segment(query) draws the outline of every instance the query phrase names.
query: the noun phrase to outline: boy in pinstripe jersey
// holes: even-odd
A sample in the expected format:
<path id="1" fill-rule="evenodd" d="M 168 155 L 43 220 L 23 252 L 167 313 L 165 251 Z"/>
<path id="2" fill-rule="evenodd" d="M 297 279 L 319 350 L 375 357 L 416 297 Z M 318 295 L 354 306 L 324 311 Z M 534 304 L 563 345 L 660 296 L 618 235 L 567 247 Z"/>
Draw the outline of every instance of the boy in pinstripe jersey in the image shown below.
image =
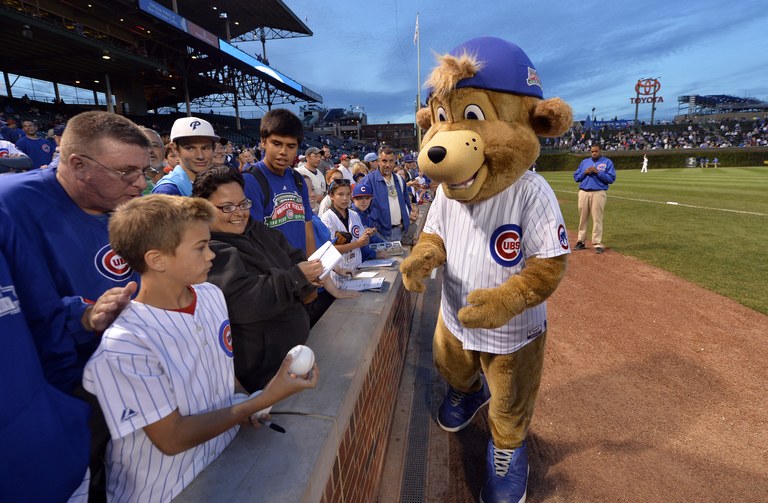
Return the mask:
<path id="1" fill-rule="evenodd" d="M 107 495 L 109 501 L 170 501 L 222 452 L 236 434 L 239 423 L 253 422 L 255 415 L 282 399 L 304 389 L 314 387 L 319 376 L 316 366 L 306 379 L 288 373 L 290 357 L 286 358 L 276 376 L 259 395 L 240 402 L 234 400 L 235 392 L 245 391 L 234 378 L 231 330 L 223 294 L 216 286 L 205 282 L 214 255 L 208 246 L 210 235 L 208 227 L 214 216 L 214 208 L 208 201 L 197 198 L 181 198 L 165 195 L 150 195 L 135 200 L 117 209 L 110 222 L 110 244 L 141 276 L 141 287 L 137 296 L 106 331 L 98 348 L 86 365 L 83 386 L 97 397 L 104 413 L 111 437 L 107 450 Z"/>

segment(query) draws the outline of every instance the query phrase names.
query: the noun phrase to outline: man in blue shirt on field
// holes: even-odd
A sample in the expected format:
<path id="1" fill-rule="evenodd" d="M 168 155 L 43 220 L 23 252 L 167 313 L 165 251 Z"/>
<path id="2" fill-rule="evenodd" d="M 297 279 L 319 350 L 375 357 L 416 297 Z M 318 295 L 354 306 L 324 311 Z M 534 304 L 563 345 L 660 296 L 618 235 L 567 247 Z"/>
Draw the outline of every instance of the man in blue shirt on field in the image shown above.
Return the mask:
<path id="1" fill-rule="evenodd" d="M 586 248 L 586 237 L 588 221 L 591 215 L 593 225 L 592 234 L 592 243 L 597 254 L 602 254 L 605 250 L 602 242 L 603 224 L 603 214 L 609 186 L 615 181 L 616 173 L 612 161 L 601 154 L 601 147 L 594 144 L 591 148 L 591 156 L 583 160 L 573 174 L 575 180 L 579 185 L 578 203 L 579 221 L 577 242 L 573 249 L 582 250 Z"/>

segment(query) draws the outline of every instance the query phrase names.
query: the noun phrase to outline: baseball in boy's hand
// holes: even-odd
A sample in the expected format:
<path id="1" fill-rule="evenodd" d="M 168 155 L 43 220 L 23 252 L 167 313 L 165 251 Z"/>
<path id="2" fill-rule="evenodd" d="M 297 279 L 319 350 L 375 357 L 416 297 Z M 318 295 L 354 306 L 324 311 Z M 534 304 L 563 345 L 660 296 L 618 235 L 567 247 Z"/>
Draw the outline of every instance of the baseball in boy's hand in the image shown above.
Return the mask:
<path id="1" fill-rule="evenodd" d="M 307 375 L 313 367 L 315 359 L 314 353 L 309 347 L 302 345 L 297 345 L 290 350 L 288 354 L 293 358 L 289 368 L 289 372 L 302 377 Z"/>

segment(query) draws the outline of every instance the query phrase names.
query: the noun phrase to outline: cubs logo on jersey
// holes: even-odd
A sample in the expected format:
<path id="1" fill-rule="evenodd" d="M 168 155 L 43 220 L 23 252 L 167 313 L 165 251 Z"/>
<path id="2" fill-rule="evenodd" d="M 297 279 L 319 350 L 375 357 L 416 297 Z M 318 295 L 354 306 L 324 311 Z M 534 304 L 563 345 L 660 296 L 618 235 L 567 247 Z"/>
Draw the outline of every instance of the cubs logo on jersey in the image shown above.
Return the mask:
<path id="1" fill-rule="evenodd" d="M 562 249 L 567 250 L 569 249 L 569 243 L 566 230 L 563 224 L 558 225 L 558 238 Z"/>
<path id="2" fill-rule="evenodd" d="M 105 277 L 113 281 L 118 282 L 125 280 L 132 274 L 132 270 L 126 261 L 116 253 L 112 249 L 110 245 L 106 245 L 98 251 L 95 257 L 95 266 L 99 273 Z"/>
<path id="3" fill-rule="evenodd" d="M 219 329 L 218 334 L 219 343 L 224 352 L 229 358 L 233 358 L 233 347 L 231 330 L 231 326 L 229 321 L 227 318 L 221 325 Z"/>
<path id="4" fill-rule="evenodd" d="M 360 226 L 354 225 L 351 228 L 351 234 L 356 238 L 360 238 L 361 234 L 361 230 Z"/>
<path id="5" fill-rule="evenodd" d="M 490 240 L 490 253 L 493 259 L 500 265 L 504 267 L 512 267 L 518 264 L 522 258 L 522 231 L 521 227 L 515 224 L 506 224 L 497 228 L 492 234 Z"/>

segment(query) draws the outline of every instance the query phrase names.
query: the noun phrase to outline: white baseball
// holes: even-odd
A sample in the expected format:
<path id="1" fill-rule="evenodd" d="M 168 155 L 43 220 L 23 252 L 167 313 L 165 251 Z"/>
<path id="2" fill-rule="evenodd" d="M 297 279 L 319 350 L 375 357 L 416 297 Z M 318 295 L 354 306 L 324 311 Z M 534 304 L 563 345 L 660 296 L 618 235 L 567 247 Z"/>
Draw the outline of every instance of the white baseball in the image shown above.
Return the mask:
<path id="1" fill-rule="evenodd" d="M 294 374 L 300 376 L 306 376 L 312 368 L 314 364 L 315 358 L 313 351 L 309 347 L 302 345 L 297 345 L 290 350 L 288 354 L 292 356 L 293 359 L 289 371 Z"/>

